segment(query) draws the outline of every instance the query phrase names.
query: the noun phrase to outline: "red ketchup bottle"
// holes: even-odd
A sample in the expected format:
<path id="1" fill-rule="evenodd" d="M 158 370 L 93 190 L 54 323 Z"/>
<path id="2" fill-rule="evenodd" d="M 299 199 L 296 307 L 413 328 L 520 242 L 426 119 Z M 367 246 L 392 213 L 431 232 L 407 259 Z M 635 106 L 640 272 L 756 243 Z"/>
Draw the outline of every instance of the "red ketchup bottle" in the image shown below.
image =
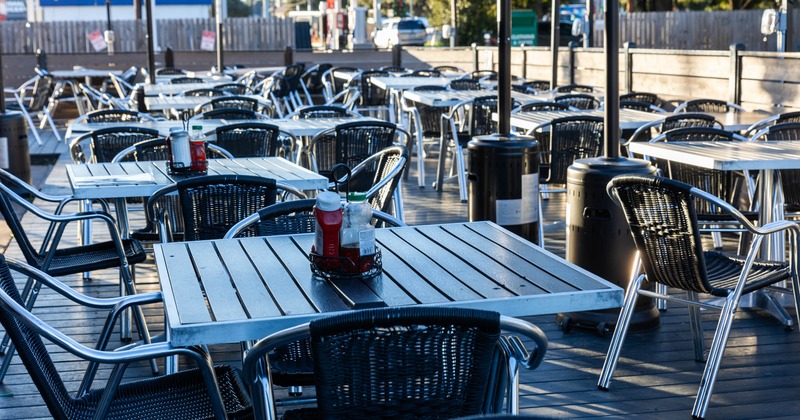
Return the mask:
<path id="1" fill-rule="evenodd" d="M 193 125 L 190 140 L 191 171 L 203 174 L 207 173 L 207 159 L 205 149 L 205 136 L 200 125 Z"/>
<path id="2" fill-rule="evenodd" d="M 318 194 L 314 210 L 315 220 L 316 218 L 315 242 L 313 252 L 323 257 L 317 265 L 318 268 L 324 271 L 334 271 L 338 270 L 339 261 L 340 229 L 341 229 L 343 216 L 341 202 L 339 194 L 329 191 L 323 191 Z"/>

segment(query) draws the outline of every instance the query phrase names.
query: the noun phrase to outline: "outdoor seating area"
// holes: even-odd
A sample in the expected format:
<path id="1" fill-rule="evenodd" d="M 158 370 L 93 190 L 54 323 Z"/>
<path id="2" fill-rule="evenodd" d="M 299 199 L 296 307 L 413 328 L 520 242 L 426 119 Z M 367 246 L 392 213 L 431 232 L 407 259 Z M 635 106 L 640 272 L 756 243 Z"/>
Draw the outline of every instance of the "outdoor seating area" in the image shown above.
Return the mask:
<path id="1" fill-rule="evenodd" d="M 216 418 L 455 418 L 499 414 L 552 418 L 652 416 L 739 419 L 796 412 L 795 394 L 800 386 L 790 368 L 800 362 L 800 279 L 794 174 L 800 167 L 800 130 L 795 112 L 754 110 L 716 99 L 668 99 L 643 91 L 610 98 L 604 87 L 570 83 L 553 87 L 515 75 L 506 96 L 496 90 L 506 82 L 495 70 L 295 63 L 286 66 L 210 71 L 164 66 L 151 75 L 139 67 L 107 73 L 89 69 L 43 71 L 6 97 L 30 127 L 29 154 L 51 157 L 44 166 L 36 160 L 32 178 L 0 169 L 0 212 L 11 234 L 0 260 L 0 351 L 0 418 L 87 417 Z M 607 131 L 605 104 L 618 105 L 618 150 L 648 171 L 594 180 L 576 180 L 576 164 L 603 157 Z M 486 147 L 506 121 L 513 135 L 536 148 L 489 155 Z M 357 230 L 355 255 L 344 246 L 360 202 L 372 213 Z M 335 255 L 327 255 L 330 230 L 335 225 Z M 603 223 L 616 222 L 613 236 Z"/>

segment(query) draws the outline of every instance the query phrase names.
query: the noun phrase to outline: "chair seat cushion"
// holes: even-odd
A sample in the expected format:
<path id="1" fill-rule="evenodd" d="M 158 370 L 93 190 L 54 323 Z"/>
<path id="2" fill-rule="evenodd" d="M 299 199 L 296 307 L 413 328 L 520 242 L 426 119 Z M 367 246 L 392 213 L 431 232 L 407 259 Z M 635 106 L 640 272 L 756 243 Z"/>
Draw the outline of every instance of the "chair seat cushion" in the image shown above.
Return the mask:
<path id="1" fill-rule="evenodd" d="M 201 372 L 196 368 L 169 375 L 121 384 L 114 400 L 111 404 L 107 419 L 151 418 L 156 419 L 192 419 L 213 418 L 213 410 Z M 252 403 L 238 371 L 228 366 L 217 366 L 215 369 L 223 401 L 229 418 L 234 419 L 253 418 Z M 73 418 L 91 418 L 95 408 L 101 399 L 103 390 L 95 390 L 78 400 L 86 408 L 86 412 L 74 414 Z"/>
<path id="2" fill-rule="evenodd" d="M 111 241 L 92 243 L 92 244 L 61 249 L 57 250 L 49 267 L 47 273 L 55 277 L 100 269 L 120 267 L 120 259 L 115 244 Z M 123 245 L 129 264 L 135 264 L 145 261 L 146 255 L 141 243 L 134 239 L 123 240 Z M 38 267 L 44 262 L 43 256 L 39 256 Z"/>
<path id="3" fill-rule="evenodd" d="M 745 262 L 745 257 L 716 251 L 705 251 L 704 254 L 709 282 L 712 287 L 711 295 L 723 297 L 727 296 L 737 283 Z M 742 293 L 745 294 L 790 278 L 791 274 L 788 263 L 756 259 L 754 263 Z"/>

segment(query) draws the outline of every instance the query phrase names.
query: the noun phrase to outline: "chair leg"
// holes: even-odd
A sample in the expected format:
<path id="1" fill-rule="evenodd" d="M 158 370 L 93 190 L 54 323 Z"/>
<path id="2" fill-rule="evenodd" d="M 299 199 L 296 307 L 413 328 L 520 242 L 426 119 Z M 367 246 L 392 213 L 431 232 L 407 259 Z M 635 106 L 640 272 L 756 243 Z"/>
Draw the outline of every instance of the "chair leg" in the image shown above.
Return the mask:
<path id="1" fill-rule="evenodd" d="M 639 290 L 646 276 L 634 274 L 632 274 L 638 277 L 631 281 L 627 289 L 624 300 L 612 338 L 610 343 L 608 352 L 603 365 L 597 387 L 604 391 L 608 390 L 612 376 L 617 364 L 622 346 L 624 342 L 631 319 L 634 312 Z"/>
<path id="2" fill-rule="evenodd" d="M 664 299 L 658 299 L 656 300 L 657 308 L 658 310 L 663 312 L 667 310 L 667 301 Z M 667 286 L 661 283 L 656 283 L 656 292 L 659 294 L 665 295 L 668 293 Z"/>
<path id="3" fill-rule="evenodd" d="M 729 296 L 726 300 L 721 312 L 720 317 L 709 354 L 708 359 L 702 377 L 696 400 L 692 410 L 692 416 L 695 418 L 704 418 L 706 412 L 709 404 L 716 378 L 724 352 L 729 334 L 738 304 L 738 300 Z"/>
<path id="4" fill-rule="evenodd" d="M 695 360 L 699 362 L 705 362 L 706 358 L 704 350 L 704 333 L 702 323 L 700 306 L 690 305 L 689 308 L 690 326 L 692 331 L 693 340 L 693 344 L 695 352 Z M 688 296 L 686 297 L 690 300 L 698 300 L 698 293 L 687 291 Z M 661 283 L 659 286 L 663 286 Z"/>
<path id="5" fill-rule="evenodd" d="M 460 145 L 456 144 L 454 156 L 458 179 L 459 191 L 461 202 L 467 202 L 468 198 L 467 196 L 466 171 L 466 166 L 465 157 L 463 149 Z"/>

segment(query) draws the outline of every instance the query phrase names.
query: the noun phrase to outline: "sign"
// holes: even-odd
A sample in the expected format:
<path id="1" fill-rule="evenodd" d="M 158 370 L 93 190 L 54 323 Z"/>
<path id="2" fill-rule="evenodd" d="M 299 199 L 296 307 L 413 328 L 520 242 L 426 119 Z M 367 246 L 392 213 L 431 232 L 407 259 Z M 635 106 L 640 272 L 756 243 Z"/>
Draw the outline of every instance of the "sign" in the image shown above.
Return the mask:
<path id="1" fill-rule="evenodd" d="M 103 35 L 99 30 L 95 30 L 87 35 L 87 37 L 91 44 L 94 50 L 97 52 L 101 51 L 107 48 L 107 45 L 104 39 Z"/>
<path id="2" fill-rule="evenodd" d="M 200 48 L 202 50 L 210 51 L 214 51 L 216 47 L 216 36 L 215 32 L 204 30 L 202 33 Z"/>
<path id="3" fill-rule="evenodd" d="M 536 14 L 534 11 L 522 10 L 513 10 L 511 18 L 512 22 L 510 41 L 512 47 L 527 46 L 533 46 L 537 45 L 537 36 L 538 22 Z"/>

